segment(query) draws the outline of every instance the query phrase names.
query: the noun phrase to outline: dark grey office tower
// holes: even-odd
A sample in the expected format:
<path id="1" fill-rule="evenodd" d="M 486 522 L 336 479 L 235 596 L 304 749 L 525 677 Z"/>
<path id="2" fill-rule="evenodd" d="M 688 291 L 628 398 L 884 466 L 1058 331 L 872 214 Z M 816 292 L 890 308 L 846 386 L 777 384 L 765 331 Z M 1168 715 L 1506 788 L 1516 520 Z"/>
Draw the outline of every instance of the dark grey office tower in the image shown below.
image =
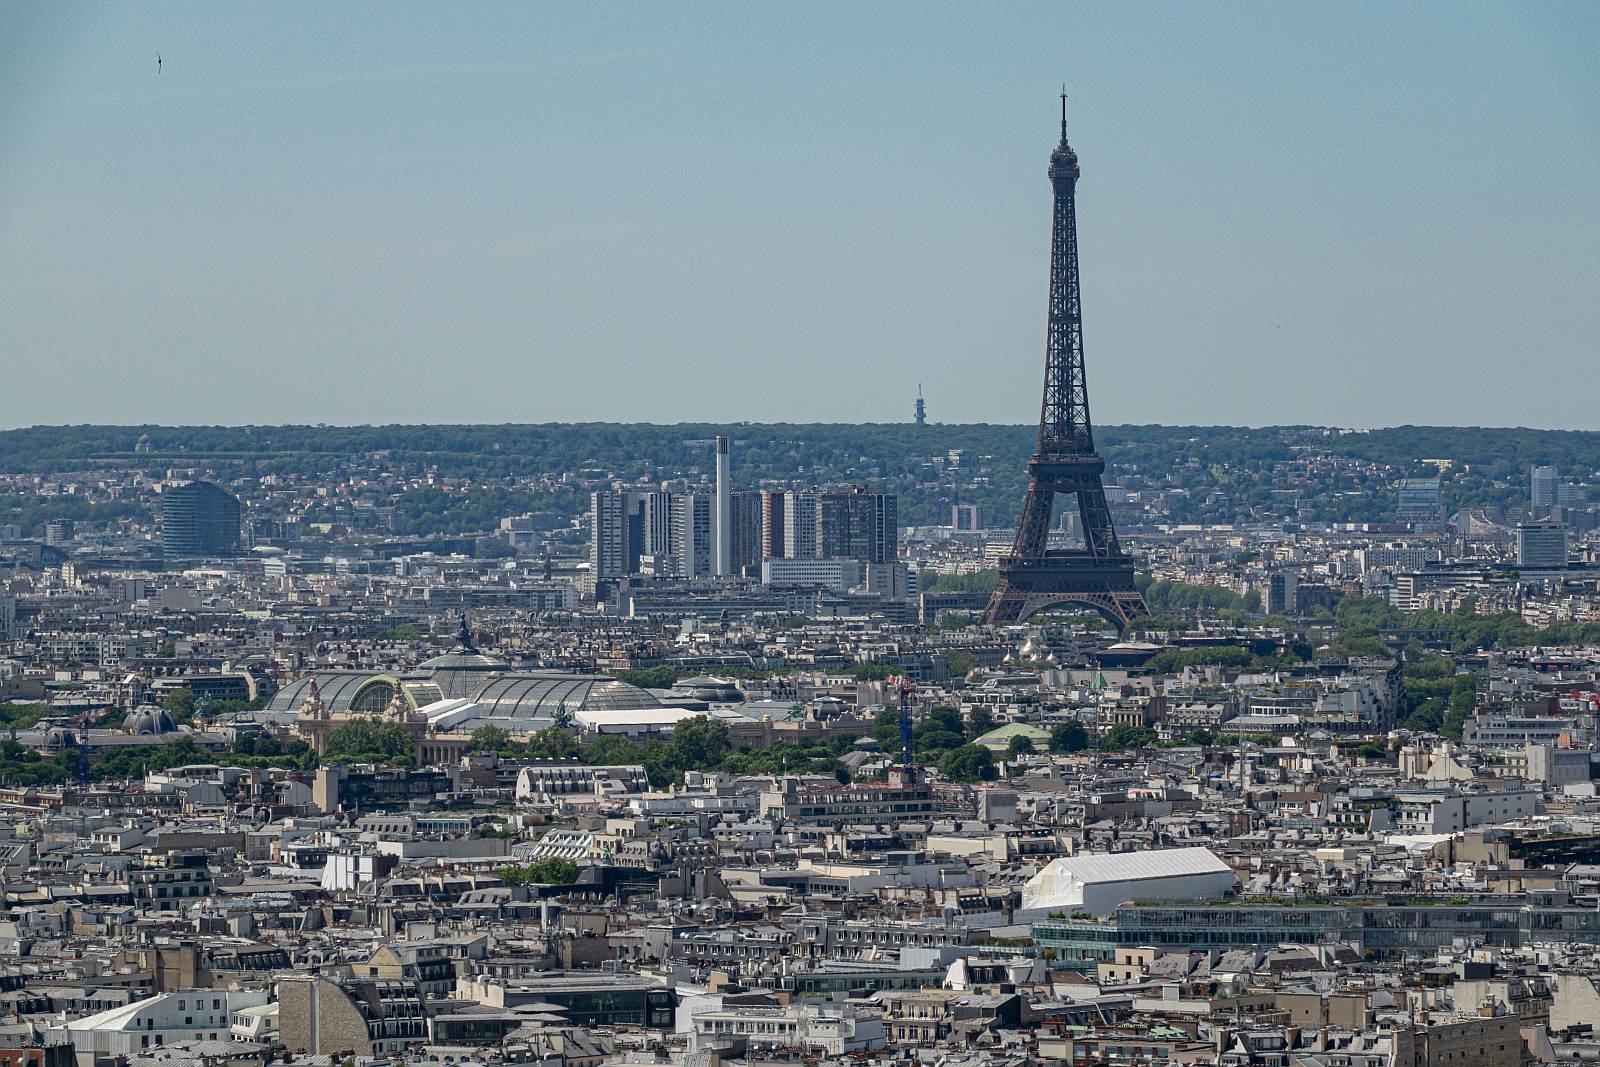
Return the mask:
<path id="1" fill-rule="evenodd" d="M 730 575 L 743 575 L 758 567 L 762 558 L 763 530 L 763 494 L 756 491 L 732 492 L 729 497 L 730 520 L 729 525 L 730 549 L 729 557 Z"/>
<path id="2" fill-rule="evenodd" d="M 897 496 L 856 486 L 844 489 L 832 489 L 819 493 L 816 499 L 816 555 L 821 558 L 852 558 L 867 563 L 884 563 L 897 559 Z"/>
<path id="3" fill-rule="evenodd" d="M 162 495 L 161 516 L 162 549 L 164 557 L 222 557 L 235 555 L 239 552 L 242 511 L 239 500 L 220 486 L 206 481 L 196 481 L 166 490 Z"/>

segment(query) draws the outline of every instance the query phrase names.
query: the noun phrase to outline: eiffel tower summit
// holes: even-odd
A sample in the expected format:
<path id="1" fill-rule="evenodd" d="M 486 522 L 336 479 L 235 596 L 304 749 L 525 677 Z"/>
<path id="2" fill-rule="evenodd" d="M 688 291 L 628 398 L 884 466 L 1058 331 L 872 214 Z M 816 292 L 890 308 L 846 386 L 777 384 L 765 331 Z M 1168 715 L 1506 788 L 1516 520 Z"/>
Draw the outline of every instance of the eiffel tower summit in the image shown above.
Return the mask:
<path id="1" fill-rule="evenodd" d="M 1074 192 L 1080 173 L 1079 161 L 1067 138 L 1066 93 L 1062 93 L 1061 141 L 1052 153 L 1048 172 L 1054 194 L 1047 341 L 1042 407 L 1036 450 L 1028 465 L 1030 480 L 1011 553 L 1000 561 L 1000 580 L 984 612 L 986 623 L 1018 622 L 1042 610 L 1074 604 L 1091 608 L 1123 629 L 1148 610 L 1134 582 L 1133 559 L 1122 551 L 1114 528 L 1101 481 L 1105 463 L 1095 450 L 1086 389 Z M 1047 547 L 1056 495 L 1075 495 L 1083 544 L 1065 550 Z"/>

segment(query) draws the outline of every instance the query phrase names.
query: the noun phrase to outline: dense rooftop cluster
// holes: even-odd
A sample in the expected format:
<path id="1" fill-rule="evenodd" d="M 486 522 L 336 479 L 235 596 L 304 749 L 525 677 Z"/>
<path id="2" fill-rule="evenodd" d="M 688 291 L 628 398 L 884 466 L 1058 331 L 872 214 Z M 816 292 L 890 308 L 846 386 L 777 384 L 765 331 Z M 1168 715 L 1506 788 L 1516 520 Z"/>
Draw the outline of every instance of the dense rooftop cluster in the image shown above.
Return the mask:
<path id="1" fill-rule="evenodd" d="M 1324 521 L 1315 505 L 1232 505 L 1227 521 L 1175 522 L 1169 479 L 1129 463 L 1117 506 L 1150 613 L 1125 634 L 1071 611 L 998 628 L 976 621 L 1011 535 L 979 502 L 905 508 L 893 548 L 907 580 L 864 594 L 736 576 L 631 576 L 627 612 L 587 579 L 590 493 L 660 491 L 710 470 L 628 472 L 602 461 L 498 471 L 495 493 L 544 493 L 457 524 L 486 475 L 453 473 L 437 455 L 293 457 L 285 441 L 263 441 L 254 471 L 212 458 L 178 466 L 151 429 L 142 448 L 105 446 L 104 462 L 5 476 L 17 497 L 77 501 L 0 534 L 0 854 L 6 897 L 0 928 L 0 1056 L 27 1064 L 528 1063 L 573 1067 L 618 1063 L 1228 1064 L 1232 1067 L 1448 1067 L 1589 1061 L 1599 1055 L 1600 824 L 1594 762 L 1600 693 L 1600 598 L 1582 469 L 1537 474 L 1524 502 L 1451 500 L 1465 484 L 1362 458 L 1343 436 L 1299 431 L 1290 450 L 1205 474 L 1243 500 L 1251 469 L 1302 502 L 1388 478 L 1363 522 Z M 243 520 L 236 550 L 162 556 L 161 494 L 204 476 L 241 497 Z M 893 479 L 887 461 L 794 470 L 792 485 Z M 924 446 L 934 495 L 984 461 Z M 426 499 L 453 517 L 424 534 L 411 502 Z"/>

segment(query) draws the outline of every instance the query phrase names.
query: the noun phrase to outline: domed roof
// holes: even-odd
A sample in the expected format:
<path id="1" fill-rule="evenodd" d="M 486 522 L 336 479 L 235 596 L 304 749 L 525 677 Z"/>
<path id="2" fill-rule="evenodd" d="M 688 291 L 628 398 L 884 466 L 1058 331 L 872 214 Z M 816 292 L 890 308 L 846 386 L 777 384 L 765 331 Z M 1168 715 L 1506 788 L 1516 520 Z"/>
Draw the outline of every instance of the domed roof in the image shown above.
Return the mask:
<path id="1" fill-rule="evenodd" d="M 636 710 L 662 707 L 660 701 L 643 689 L 609 676 L 548 673 L 519 673 L 504 675 L 489 681 L 469 697 L 480 706 L 480 719 L 545 720 L 562 708 L 570 712 L 606 710 Z"/>
<path id="2" fill-rule="evenodd" d="M 155 705 L 143 705 L 133 710 L 124 720 L 123 729 L 128 733 L 138 735 L 156 735 L 177 731 L 177 725 L 167 711 Z"/>
<path id="3" fill-rule="evenodd" d="M 424 661 L 418 665 L 420 670 L 505 670 L 508 665 L 503 661 L 478 653 L 465 653 L 454 650 Z"/>
<path id="4" fill-rule="evenodd" d="M 745 696 L 733 680 L 706 676 L 681 679 L 670 688 L 674 697 L 685 696 L 700 700 L 727 703 L 739 703 L 745 701 Z"/>
<path id="5" fill-rule="evenodd" d="M 318 689 L 320 701 L 331 711 L 351 711 L 350 702 L 356 691 L 377 675 L 374 671 L 324 670 L 292 680 L 280 688 L 268 702 L 268 711 L 297 713 L 308 694 L 313 679 Z"/>
<path id="6" fill-rule="evenodd" d="M 487 671 L 504 670 L 508 666 L 505 662 L 481 653 L 474 643 L 464 615 L 461 615 L 457 647 L 448 652 L 425 661 L 418 665 L 420 669 L 434 671 L 448 670 L 465 671 Z"/>
<path id="7" fill-rule="evenodd" d="M 505 673 L 507 666 L 488 657 L 461 656 L 452 654 L 435 658 L 420 666 L 429 673 L 429 680 L 443 698 L 456 699 L 468 697 L 492 676 L 499 676 Z"/>
<path id="8" fill-rule="evenodd" d="M 60 726 L 49 728 L 45 735 L 45 744 L 48 749 L 60 749 L 68 747 L 77 747 L 78 741 L 76 733 L 69 728 Z"/>

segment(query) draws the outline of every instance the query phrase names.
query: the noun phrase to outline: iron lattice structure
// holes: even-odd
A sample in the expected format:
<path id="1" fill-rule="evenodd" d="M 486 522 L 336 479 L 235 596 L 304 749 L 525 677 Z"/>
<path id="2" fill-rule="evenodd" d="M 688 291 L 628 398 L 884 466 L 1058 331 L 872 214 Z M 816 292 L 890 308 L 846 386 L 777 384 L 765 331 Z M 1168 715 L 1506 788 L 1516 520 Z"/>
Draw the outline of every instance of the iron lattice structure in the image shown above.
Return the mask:
<path id="1" fill-rule="evenodd" d="M 1030 481 L 1011 554 L 1001 561 L 999 583 L 984 612 L 986 622 L 1018 622 L 1041 610 L 1074 603 L 1090 608 L 1123 628 L 1148 610 L 1135 584 L 1132 558 L 1123 553 L 1113 525 L 1102 482 L 1104 462 L 1095 449 L 1086 388 L 1074 192 L 1080 173 L 1078 158 L 1067 139 L 1066 98 L 1062 96 L 1061 141 L 1051 155 L 1049 174 L 1054 194 L 1047 343 L 1041 419 L 1036 450 L 1028 465 Z M 1053 551 L 1047 544 L 1057 494 L 1075 496 L 1083 546 Z"/>

